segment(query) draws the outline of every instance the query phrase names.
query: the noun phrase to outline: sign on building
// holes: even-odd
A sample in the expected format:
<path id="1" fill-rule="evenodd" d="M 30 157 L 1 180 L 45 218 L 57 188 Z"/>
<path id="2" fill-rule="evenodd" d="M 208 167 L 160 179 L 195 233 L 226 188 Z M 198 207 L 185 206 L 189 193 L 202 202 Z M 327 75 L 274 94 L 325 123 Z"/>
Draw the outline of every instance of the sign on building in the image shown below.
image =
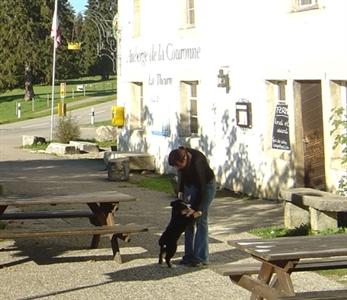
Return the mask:
<path id="1" fill-rule="evenodd" d="M 290 150 L 289 128 L 288 109 L 288 105 L 284 104 L 277 104 L 276 107 L 274 116 L 274 120 L 272 138 L 272 148 L 274 149 L 285 150 Z"/>

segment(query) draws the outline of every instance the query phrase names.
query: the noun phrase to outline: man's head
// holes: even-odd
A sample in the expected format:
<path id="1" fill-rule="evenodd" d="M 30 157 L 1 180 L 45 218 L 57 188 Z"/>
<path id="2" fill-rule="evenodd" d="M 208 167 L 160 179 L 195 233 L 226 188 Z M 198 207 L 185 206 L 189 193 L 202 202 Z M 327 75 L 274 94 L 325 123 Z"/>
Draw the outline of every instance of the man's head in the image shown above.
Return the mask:
<path id="1" fill-rule="evenodd" d="M 177 148 L 179 149 L 175 149 L 170 152 L 168 159 L 169 165 L 174 167 L 178 170 L 182 169 L 187 165 L 188 157 L 186 149 L 182 147 Z"/>

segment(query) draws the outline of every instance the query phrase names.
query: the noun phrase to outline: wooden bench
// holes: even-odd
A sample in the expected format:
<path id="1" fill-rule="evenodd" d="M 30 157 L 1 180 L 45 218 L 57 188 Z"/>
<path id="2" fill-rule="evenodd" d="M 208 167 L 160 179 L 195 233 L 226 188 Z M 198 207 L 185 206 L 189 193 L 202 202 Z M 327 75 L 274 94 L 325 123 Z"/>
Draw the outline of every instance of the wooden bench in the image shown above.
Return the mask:
<path id="1" fill-rule="evenodd" d="M 313 271 L 331 269 L 336 269 L 347 268 L 347 258 L 341 257 L 326 259 L 320 259 L 300 260 L 296 267 L 292 270 L 293 272 L 308 271 Z M 235 263 L 223 265 L 215 265 L 210 267 L 210 269 L 219 274 L 223 276 L 235 276 L 248 274 L 247 275 L 257 274 L 260 271 L 261 263 L 255 262 L 253 263 L 235 264 Z"/>
<path id="2" fill-rule="evenodd" d="M 36 219 L 40 219 L 61 218 L 79 218 L 88 217 L 90 218 L 94 216 L 94 213 L 90 210 L 83 210 L 79 211 L 75 210 L 63 210 L 59 211 L 41 211 L 21 212 L 5 213 L 1 215 L 0 216 L 0 220 L 13 220 Z"/>
<path id="3" fill-rule="evenodd" d="M 262 263 L 255 261 L 257 262 L 251 263 L 238 264 L 234 263 L 225 265 L 215 265 L 210 267 L 210 269 L 219 274 L 223 276 L 229 276 L 232 281 L 240 279 L 242 275 L 251 275 L 258 274 Z M 335 257 L 337 258 L 322 259 L 318 259 L 300 260 L 292 272 L 308 271 L 312 271 L 332 269 L 336 269 L 347 268 L 347 257 Z M 294 296 L 288 296 L 280 297 L 277 299 L 289 300 L 310 299 L 315 300 L 322 299 L 347 299 L 347 290 L 332 290 L 334 291 L 314 292 L 309 292 L 299 293 Z M 318 298 L 323 296 L 324 294 L 324 298 Z"/>
<path id="4" fill-rule="evenodd" d="M 146 227 L 140 225 L 134 224 L 129 224 L 125 225 L 104 226 L 100 226 L 74 227 L 57 227 L 50 229 L 46 228 L 42 229 L 8 229 L 0 230 L 0 239 L 34 238 L 62 237 L 63 236 L 90 235 L 111 235 L 111 245 L 113 253 L 113 259 L 120 263 L 122 262 L 119 248 L 118 239 L 121 239 L 127 242 L 131 241 L 130 240 L 130 235 L 142 232 L 149 231 Z"/>
<path id="5" fill-rule="evenodd" d="M 294 296 L 284 296 L 277 298 L 280 300 L 328 300 L 332 300 L 347 299 L 347 290 L 328 290 L 326 291 L 306 292 L 298 293 Z"/>

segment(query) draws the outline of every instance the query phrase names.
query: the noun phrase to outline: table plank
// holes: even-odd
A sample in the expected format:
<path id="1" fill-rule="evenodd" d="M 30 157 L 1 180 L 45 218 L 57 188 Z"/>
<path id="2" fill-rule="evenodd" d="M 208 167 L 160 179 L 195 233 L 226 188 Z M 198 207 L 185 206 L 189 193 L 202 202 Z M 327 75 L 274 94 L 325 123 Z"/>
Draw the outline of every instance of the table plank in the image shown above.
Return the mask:
<path id="1" fill-rule="evenodd" d="M 123 202 L 134 201 L 137 199 L 133 196 L 115 191 L 98 191 L 100 192 L 84 193 L 73 193 L 57 195 L 21 195 L 19 194 L 7 196 L 0 196 L 0 206 L 17 205 L 58 204 L 73 204 L 96 203 L 110 203 Z"/>
<path id="2" fill-rule="evenodd" d="M 304 258 L 309 258 L 326 257 L 347 255 L 347 234 L 335 234 L 337 235 L 321 236 L 307 236 L 291 237 L 268 239 L 249 239 L 229 241 L 230 245 L 257 257 L 260 257 L 266 260 L 279 260 L 283 259 L 288 260 Z"/>
<path id="3" fill-rule="evenodd" d="M 53 228 L 32 228 L 34 229 L 26 228 L 8 230 L 6 229 L 0 231 L 0 238 L 3 239 L 29 238 L 42 237 L 53 237 L 68 236 L 102 234 L 127 234 L 138 233 L 148 231 L 148 228 L 137 224 L 133 224 L 121 225 L 117 224 L 112 226 L 80 226 L 76 227 L 72 226 L 65 226 L 63 227 L 57 226 Z"/>
<path id="4" fill-rule="evenodd" d="M 0 220 L 18 220 L 37 219 L 41 219 L 62 218 L 75 218 L 90 217 L 94 215 L 94 213 L 90 210 L 68 210 L 54 211 L 50 211 L 46 210 L 48 211 L 42 211 L 20 212 L 16 212 L 0 214 Z"/>

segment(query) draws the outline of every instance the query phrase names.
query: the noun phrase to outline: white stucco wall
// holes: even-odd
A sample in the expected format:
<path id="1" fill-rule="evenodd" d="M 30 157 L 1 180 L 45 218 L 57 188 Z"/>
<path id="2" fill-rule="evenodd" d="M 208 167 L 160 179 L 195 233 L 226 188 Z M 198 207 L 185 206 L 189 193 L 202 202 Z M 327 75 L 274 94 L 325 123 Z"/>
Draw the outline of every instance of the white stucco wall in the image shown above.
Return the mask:
<path id="1" fill-rule="evenodd" d="M 147 123 L 144 138 L 147 144 L 146 150 L 157 157 L 157 167 L 160 172 L 168 172 L 166 158 L 170 150 L 180 144 L 187 144 L 206 153 L 221 185 L 235 190 L 266 197 L 277 197 L 280 188 L 295 186 L 296 167 L 295 138 L 294 100 L 292 88 L 293 80 L 322 80 L 324 120 L 327 123 L 331 107 L 328 91 L 324 91 L 330 80 L 347 80 L 347 61 L 344 56 L 347 51 L 345 36 L 347 0 L 319 1 L 320 8 L 302 12 L 292 12 L 292 0 L 245 0 L 241 1 L 219 0 L 214 2 L 195 0 L 196 25 L 191 29 L 182 29 L 180 23 L 180 1 L 164 0 L 141 0 L 141 34 L 137 38 L 132 37 L 133 12 L 132 1 L 119 0 L 120 32 L 119 56 L 120 60 L 118 83 L 118 105 L 125 105 L 125 112 L 129 114 L 131 94 L 129 82 L 143 82 L 144 105 L 149 111 L 154 124 Z M 266 80 L 287 80 L 286 97 L 289 113 L 291 151 L 271 150 L 272 118 L 266 99 Z M 180 81 L 199 80 L 198 108 L 200 135 L 190 139 L 178 137 L 176 130 Z M 252 128 L 242 128 L 236 125 L 235 105 L 239 100 L 252 102 Z M 325 143 L 327 184 L 330 188 L 336 186 L 336 180 L 344 170 L 328 167 L 332 142 L 328 137 Z M 190 59 L 172 59 L 171 50 L 191 47 L 198 51 L 197 57 Z M 230 91 L 217 87 L 217 73 L 222 66 L 230 74 Z M 171 133 L 168 137 L 154 134 L 160 123 L 170 123 Z M 124 139 L 129 138 L 129 128 L 125 127 L 123 131 Z M 326 123 L 325 133 L 330 131 Z"/>

